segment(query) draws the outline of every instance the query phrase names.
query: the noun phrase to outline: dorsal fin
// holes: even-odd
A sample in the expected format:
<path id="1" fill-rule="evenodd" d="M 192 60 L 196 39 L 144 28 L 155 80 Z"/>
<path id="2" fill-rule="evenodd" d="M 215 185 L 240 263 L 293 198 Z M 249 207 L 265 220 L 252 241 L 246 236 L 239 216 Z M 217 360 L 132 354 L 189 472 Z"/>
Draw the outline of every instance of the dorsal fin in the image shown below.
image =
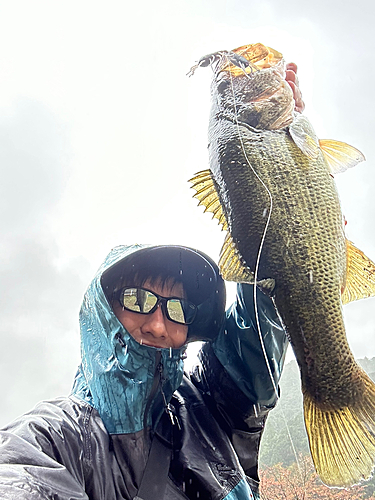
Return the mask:
<path id="1" fill-rule="evenodd" d="M 344 142 L 323 139 L 318 141 L 325 159 L 328 164 L 331 173 L 334 174 L 341 173 L 365 160 L 364 155 L 357 149 Z"/>
<path id="2" fill-rule="evenodd" d="M 194 197 L 199 200 L 198 205 L 205 205 L 205 211 L 209 211 L 213 213 L 213 218 L 217 218 L 220 224 L 222 224 L 222 229 L 228 231 L 228 224 L 218 195 L 217 188 L 212 176 L 211 171 L 207 169 L 196 174 L 193 178 L 188 181 L 192 183 L 192 188 L 196 190 Z M 220 255 L 219 264 L 220 272 L 223 278 L 228 281 L 245 282 L 253 282 L 254 278 L 253 274 L 246 264 L 235 244 L 229 232 L 228 232 L 225 239 Z"/>
<path id="3" fill-rule="evenodd" d="M 188 181 L 192 183 L 192 188 L 196 190 L 194 197 L 198 199 L 199 201 L 198 205 L 205 205 L 205 211 L 212 212 L 214 218 L 218 219 L 219 224 L 222 224 L 222 229 L 227 231 L 228 227 L 225 215 L 223 211 L 217 191 L 217 189 L 209 169 L 196 173 L 196 175 Z"/>
<path id="4" fill-rule="evenodd" d="M 223 278 L 227 281 L 232 281 L 246 283 L 254 283 L 254 274 L 247 266 L 229 232 L 227 232 L 220 255 L 219 264 L 220 272 Z"/>
<path id="5" fill-rule="evenodd" d="M 343 304 L 364 298 L 375 296 L 375 265 L 362 251 L 355 247 L 353 243 L 347 240 L 347 274 L 345 286 L 341 299 Z"/>

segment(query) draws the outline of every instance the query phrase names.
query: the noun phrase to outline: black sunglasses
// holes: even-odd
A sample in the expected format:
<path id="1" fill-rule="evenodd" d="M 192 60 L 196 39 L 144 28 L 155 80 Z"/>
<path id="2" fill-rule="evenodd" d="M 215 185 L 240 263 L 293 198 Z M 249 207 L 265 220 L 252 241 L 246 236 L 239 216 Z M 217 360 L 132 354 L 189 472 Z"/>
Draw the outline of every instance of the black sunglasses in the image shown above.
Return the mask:
<path id="1" fill-rule="evenodd" d="M 197 309 L 196 305 L 186 299 L 175 297 L 164 297 L 144 288 L 138 287 L 125 287 L 117 292 L 117 299 L 122 307 L 127 310 L 141 314 L 151 314 L 155 311 L 160 303 L 165 315 L 169 320 L 179 324 L 190 325 L 194 320 L 196 315 Z"/>

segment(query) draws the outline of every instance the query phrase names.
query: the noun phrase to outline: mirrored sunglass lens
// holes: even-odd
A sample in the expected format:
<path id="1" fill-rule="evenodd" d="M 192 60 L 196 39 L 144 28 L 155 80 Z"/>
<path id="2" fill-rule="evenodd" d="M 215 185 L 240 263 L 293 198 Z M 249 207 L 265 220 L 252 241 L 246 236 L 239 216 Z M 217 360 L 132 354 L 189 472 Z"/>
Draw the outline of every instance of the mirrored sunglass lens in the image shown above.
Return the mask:
<path id="1" fill-rule="evenodd" d="M 187 301 L 182 299 L 169 299 L 167 302 L 167 308 L 170 319 L 179 323 L 186 324 L 190 324 L 195 316 L 195 306 Z"/>
<path id="2" fill-rule="evenodd" d="M 157 301 L 157 297 L 150 292 L 146 290 L 139 288 L 130 288 L 124 290 L 122 296 L 122 301 L 125 308 L 135 312 L 148 313 L 155 305 Z"/>
<path id="3" fill-rule="evenodd" d="M 167 309 L 171 320 L 176 321 L 180 323 L 185 323 L 185 317 L 181 302 L 179 299 L 169 299 L 167 302 Z"/>

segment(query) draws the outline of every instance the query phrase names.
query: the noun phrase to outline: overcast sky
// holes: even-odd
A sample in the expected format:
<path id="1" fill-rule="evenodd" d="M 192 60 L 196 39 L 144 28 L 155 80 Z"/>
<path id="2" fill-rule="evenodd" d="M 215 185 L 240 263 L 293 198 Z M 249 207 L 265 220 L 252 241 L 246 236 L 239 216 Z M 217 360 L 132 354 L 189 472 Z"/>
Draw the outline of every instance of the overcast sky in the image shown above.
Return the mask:
<path id="1" fill-rule="evenodd" d="M 374 229 L 375 200 L 374 95 L 373 30 L 374 2 L 318 0 L 314 2 L 284 1 L 167 0 L 134 2 L 116 1 L 0 1 L 0 6 L 0 224 L 1 230 L 0 251 L 0 382 L 1 386 L 0 425 L 32 407 L 39 400 L 69 393 L 79 359 L 78 312 L 85 288 L 108 251 L 115 245 L 134 243 L 178 243 L 200 248 L 217 260 L 224 237 L 216 223 L 196 205 L 187 181 L 195 172 L 208 168 L 207 138 L 211 69 L 199 69 L 192 79 L 185 76 L 189 69 L 204 54 L 259 41 L 282 52 L 287 60 L 298 63 L 300 82 L 306 104 L 306 112 L 320 137 L 346 141 L 363 151 L 368 161 L 337 177 L 349 238 L 370 257 L 375 259 L 375 238 Z M 349 341 L 356 357 L 375 356 L 375 331 L 373 315 L 375 299 L 369 299 L 344 308 Z"/>

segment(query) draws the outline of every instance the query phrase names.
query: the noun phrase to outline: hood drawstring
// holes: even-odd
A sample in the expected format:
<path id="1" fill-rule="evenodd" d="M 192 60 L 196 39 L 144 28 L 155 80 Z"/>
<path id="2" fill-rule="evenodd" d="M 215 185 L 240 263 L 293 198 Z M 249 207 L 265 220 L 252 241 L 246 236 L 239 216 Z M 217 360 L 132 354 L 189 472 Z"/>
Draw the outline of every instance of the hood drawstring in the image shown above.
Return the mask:
<path id="1" fill-rule="evenodd" d="M 168 414 L 172 425 L 176 425 L 180 431 L 181 427 L 178 420 L 174 406 L 167 401 L 165 394 L 163 390 L 163 386 L 165 382 L 164 373 L 164 367 L 162 361 L 161 362 L 162 354 L 159 350 L 156 355 L 156 366 L 155 370 L 153 383 L 146 406 L 144 414 L 144 431 L 147 435 L 147 424 L 148 416 L 150 409 L 152 403 L 155 397 L 158 390 L 160 390 L 163 400 L 165 412 Z"/>
<path id="2" fill-rule="evenodd" d="M 177 425 L 178 429 L 181 430 L 181 427 L 178 419 L 176 413 L 175 407 L 170 403 L 168 403 L 165 394 L 163 390 L 163 386 L 165 381 L 163 374 L 163 366 L 160 362 L 161 367 L 160 374 L 160 388 L 163 399 L 165 411 L 169 416 L 171 421 L 172 425 Z"/>

